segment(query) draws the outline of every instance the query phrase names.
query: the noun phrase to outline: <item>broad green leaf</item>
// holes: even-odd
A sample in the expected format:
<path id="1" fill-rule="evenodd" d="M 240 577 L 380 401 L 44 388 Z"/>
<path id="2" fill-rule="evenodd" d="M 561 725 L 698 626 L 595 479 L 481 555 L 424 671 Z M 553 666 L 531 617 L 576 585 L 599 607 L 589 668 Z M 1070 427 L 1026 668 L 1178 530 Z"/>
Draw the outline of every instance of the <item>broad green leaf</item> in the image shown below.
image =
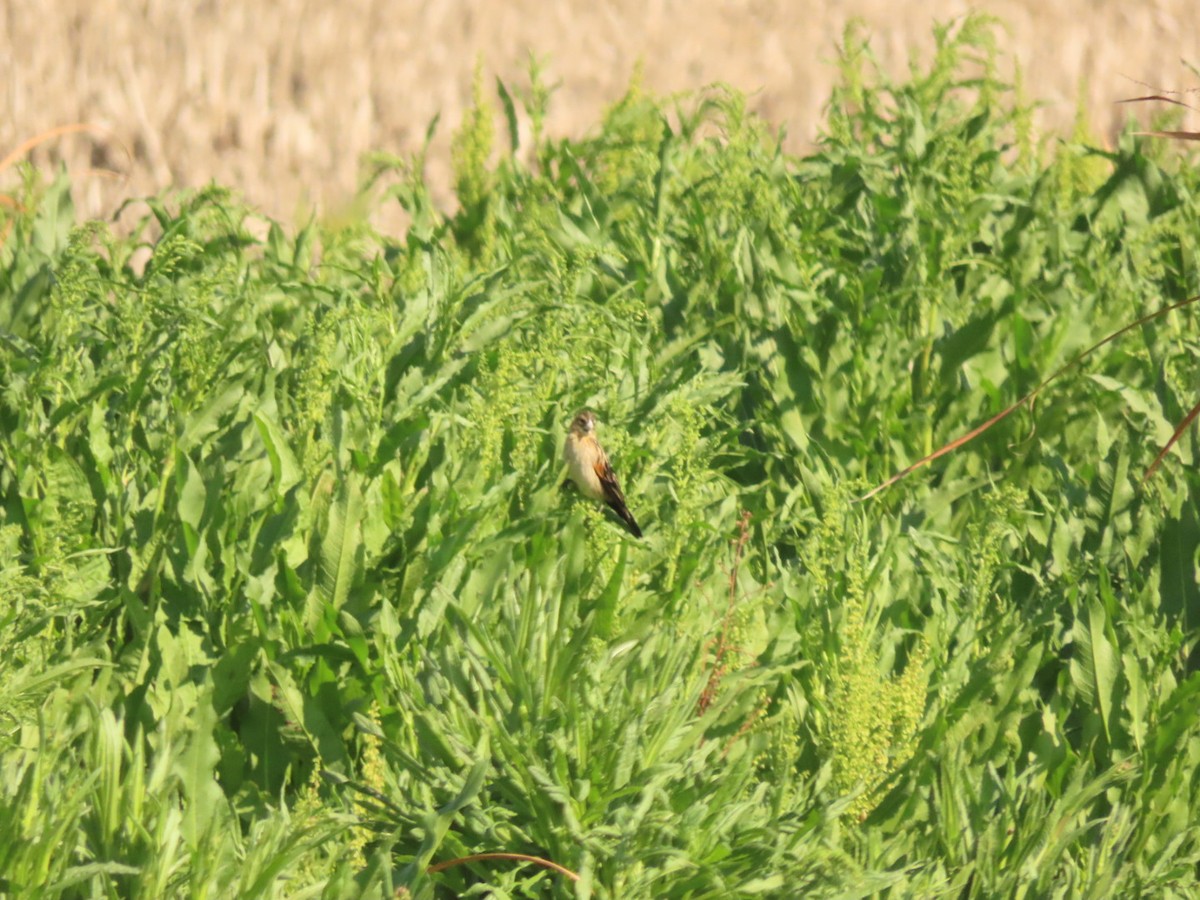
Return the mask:
<path id="1" fill-rule="evenodd" d="M 336 487 L 336 494 L 328 508 L 320 538 L 320 563 L 318 583 L 323 600 L 337 610 L 342 608 L 362 570 L 362 521 L 363 509 L 359 478 L 355 473 L 346 472 Z"/>
<path id="2" fill-rule="evenodd" d="M 281 496 L 302 479 L 301 469 L 288 443 L 286 436 L 274 419 L 259 410 L 253 414 L 261 438 L 269 456 L 277 490 Z"/>
<path id="3" fill-rule="evenodd" d="M 226 827 L 226 799 L 216 779 L 216 768 L 221 756 L 213 733 L 217 727 L 217 717 L 207 694 L 201 694 L 191 717 L 182 750 L 175 765 L 175 770 L 181 782 L 187 804 L 182 824 L 182 834 L 192 848 L 199 849 L 210 839 L 214 829 Z"/>
<path id="4" fill-rule="evenodd" d="M 1116 692 L 1118 656 L 1107 635 L 1107 617 L 1103 607 L 1096 599 L 1089 602 L 1087 624 L 1089 635 L 1090 669 L 1095 685 L 1095 693 L 1107 738 L 1112 741 L 1112 729 L 1115 723 L 1113 719 Z"/>

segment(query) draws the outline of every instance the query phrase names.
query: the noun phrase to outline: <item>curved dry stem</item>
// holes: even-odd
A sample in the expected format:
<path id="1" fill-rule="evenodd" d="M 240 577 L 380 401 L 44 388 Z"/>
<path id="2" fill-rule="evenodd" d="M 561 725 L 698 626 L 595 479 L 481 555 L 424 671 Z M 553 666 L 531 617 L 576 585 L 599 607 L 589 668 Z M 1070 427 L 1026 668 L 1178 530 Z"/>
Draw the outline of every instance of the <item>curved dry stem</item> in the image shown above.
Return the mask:
<path id="1" fill-rule="evenodd" d="M 1120 104 L 1147 102 L 1164 102 L 1191 110 L 1196 111 L 1196 107 L 1168 95 L 1170 93 L 1183 93 L 1181 92 L 1168 92 L 1166 93 L 1158 93 L 1137 97 L 1124 99 L 1116 102 Z M 1200 132 L 1192 131 L 1153 130 L 1132 132 L 1134 135 L 1166 138 L 1171 139 L 1191 141 L 1200 141 Z"/>
<path id="2" fill-rule="evenodd" d="M 430 865 L 426 871 L 431 875 L 448 869 L 458 865 L 472 862 L 490 860 L 504 860 L 530 862 L 552 870 L 574 881 L 580 881 L 580 875 L 552 861 L 543 858 L 525 854 L 505 852 L 490 852 L 486 853 L 475 854 Z"/>
<path id="3" fill-rule="evenodd" d="M 1143 485 L 1149 480 L 1165 458 L 1169 451 L 1179 439 L 1187 428 L 1200 412 L 1200 403 L 1197 403 L 1189 412 L 1177 427 L 1169 440 L 1156 456 L 1152 463 L 1148 468 L 1141 481 Z"/>
<path id="4" fill-rule="evenodd" d="M 1170 312 L 1200 300 L 1200 294 L 1169 305 L 1138 319 L 1107 336 L 1077 355 L 1046 378 L 1025 396 L 980 425 L 905 468 L 857 499 L 856 502 L 863 502 L 898 482 L 914 471 L 972 440 L 1027 403 L 1032 403 L 1041 391 L 1060 376 L 1102 347 L 1122 336 L 1131 330 L 1165 315 Z M 1196 416 L 1198 407 L 1191 412 L 1163 452 L 1167 451 L 1188 423 Z M 1144 478 L 1150 477 L 1159 462 L 1157 458 Z"/>
<path id="5" fill-rule="evenodd" d="M 40 133 L 24 141 L 8 154 L 0 160 L 0 173 L 5 170 L 35 147 L 45 142 L 64 135 L 76 133 L 108 134 L 121 149 L 131 164 L 133 160 L 132 152 L 122 143 L 101 127 L 85 123 L 72 123 L 65 125 L 57 126 Z"/>
<path id="6" fill-rule="evenodd" d="M 1162 94 L 1154 94 L 1138 97 L 1125 99 L 1117 101 L 1118 104 L 1122 104 L 1142 102 L 1159 101 L 1165 102 L 1184 107 L 1185 108 L 1194 110 L 1196 108 L 1189 104 L 1169 96 Z"/>

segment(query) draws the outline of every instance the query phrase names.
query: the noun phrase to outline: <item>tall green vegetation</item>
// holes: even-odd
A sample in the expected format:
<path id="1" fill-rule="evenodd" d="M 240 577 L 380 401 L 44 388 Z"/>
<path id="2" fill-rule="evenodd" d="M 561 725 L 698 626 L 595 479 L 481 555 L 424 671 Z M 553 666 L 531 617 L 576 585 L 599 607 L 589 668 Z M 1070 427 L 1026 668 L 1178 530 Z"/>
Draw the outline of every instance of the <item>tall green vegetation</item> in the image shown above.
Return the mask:
<path id="1" fill-rule="evenodd" d="M 0 892 L 17 897 L 279 897 L 1192 896 L 1200 879 L 1200 727 L 1193 440 L 1144 488 L 1136 481 L 1195 393 L 1193 328 L 1185 312 L 1129 336 L 979 440 L 865 504 L 861 490 L 1016 399 L 1074 353 L 1144 311 L 1197 292 L 1195 172 L 1148 159 L 1130 139 L 1112 153 L 1074 146 L 1039 156 L 1022 110 L 996 79 L 988 27 L 974 19 L 940 35 L 934 63 L 901 85 L 886 81 L 853 35 L 819 152 L 793 160 L 732 90 L 664 102 L 634 86 L 586 140 L 540 138 L 547 92 L 536 82 L 527 98 L 539 138 L 527 166 L 515 158 L 519 98 L 502 89 L 495 111 L 482 88 L 455 141 L 459 208 L 443 214 L 415 175 L 387 193 L 413 220 L 399 239 L 360 226 L 249 234 L 250 213 L 219 189 L 141 201 L 148 219 L 132 237 L 74 222 L 67 179 L 24 189 L 0 259 Z M 646 539 L 639 542 L 561 484 L 559 448 L 572 413 L 593 406 Z"/>

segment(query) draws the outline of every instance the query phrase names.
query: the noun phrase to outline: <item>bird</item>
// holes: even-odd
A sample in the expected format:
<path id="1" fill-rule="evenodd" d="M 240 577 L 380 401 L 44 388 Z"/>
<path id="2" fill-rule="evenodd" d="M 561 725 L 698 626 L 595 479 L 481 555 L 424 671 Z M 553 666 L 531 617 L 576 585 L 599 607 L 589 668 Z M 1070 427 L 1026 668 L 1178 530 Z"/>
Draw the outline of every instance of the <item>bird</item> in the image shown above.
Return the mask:
<path id="1" fill-rule="evenodd" d="M 578 413 L 573 420 L 564 445 L 563 454 L 570 479 L 584 495 L 591 499 L 604 502 L 620 517 L 634 537 L 641 538 L 642 532 L 628 507 L 607 455 L 595 436 L 596 418 L 593 412 L 585 409 Z"/>

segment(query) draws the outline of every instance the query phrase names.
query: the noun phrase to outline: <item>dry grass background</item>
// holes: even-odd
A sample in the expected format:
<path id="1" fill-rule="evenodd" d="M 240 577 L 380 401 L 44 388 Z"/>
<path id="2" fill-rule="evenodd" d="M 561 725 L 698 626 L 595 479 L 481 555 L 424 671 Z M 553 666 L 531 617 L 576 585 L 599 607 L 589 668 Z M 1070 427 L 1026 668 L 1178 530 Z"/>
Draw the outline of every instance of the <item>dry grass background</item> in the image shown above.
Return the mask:
<path id="1" fill-rule="evenodd" d="M 65 160 L 78 177 L 77 201 L 87 215 L 110 215 L 122 199 L 173 185 L 201 185 L 213 179 L 240 188 L 251 203 L 287 222 L 313 209 L 336 210 L 354 193 L 363 154 L 376 149 L 405 155 L 419 148 L 429 121 L 440 111 L 442 121 L 429 155 L 429 176 L 446 197 L 450 135 L 468 101 L 476 58 L 513 88 L 524 84 L 530 52 L 545 58 L 549 80 L 559 83 L 547 125 L 553 135 L 579 135 L 594 127 L 605 106 L 622 95 L 637 60 L 643 60 L 645 86 L 662 93 L 723 81 L 754 94 L 753 107 L 788 130 L 791 148 L 802 152 L 817 133 L 835 71 L 832 60 L 848 19 L 862 18 L 878 58 L 895 74 L 932 45 L 932 25 L 975 9 L 1000 16 L 1007 28 L 1000 46 L 1024 70 L 1027 95 L 1046 103 L 1040 119 L 1047 128 L 1069 129 L 1081 98 L 1095 128 L 1111 133 L 1126 112 L 1112 101 L 1143 91 L 1134 80 L 1184 89 L 1197 84 L 1186 64 L 1200 61 L 1200 36 L 1192 0 L 993 0 L 972 4 L 955 0 L 814 0 L 805 4 L 760 0 L 638 0 L 470 3 L 463 0 L 234 1 L 230 0 L 0 0 L 0 156 L 44 129 L 71 121 L 103 127 L 110 137 L 71 136 L 52 141 L 32 154 L 39 164 Z M 104 178 L 93 170 L 108 168 L 124 173 L 121 179 Z"/>

